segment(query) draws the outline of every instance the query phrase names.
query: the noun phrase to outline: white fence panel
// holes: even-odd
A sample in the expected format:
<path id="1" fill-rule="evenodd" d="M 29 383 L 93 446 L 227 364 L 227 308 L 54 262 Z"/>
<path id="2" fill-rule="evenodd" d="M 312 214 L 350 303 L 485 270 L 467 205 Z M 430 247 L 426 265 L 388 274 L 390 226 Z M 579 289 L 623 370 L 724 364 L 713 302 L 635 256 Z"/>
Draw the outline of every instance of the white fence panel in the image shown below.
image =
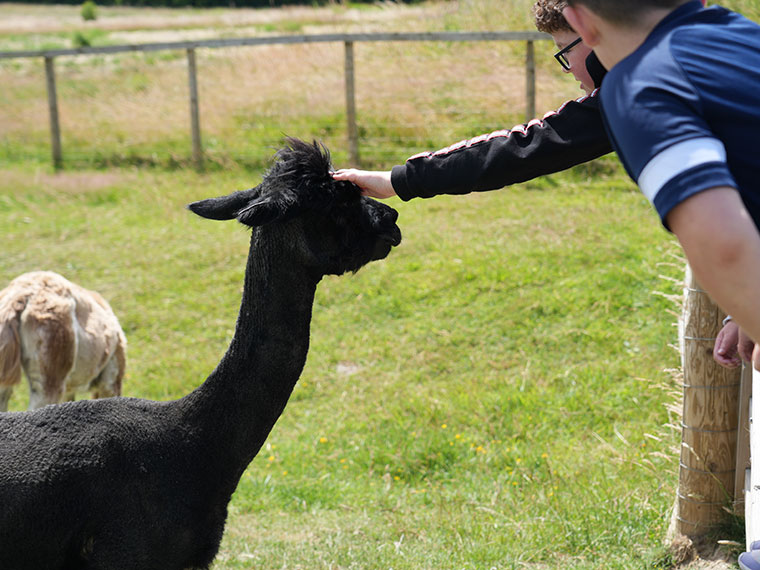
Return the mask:
<path id="1" fill-rule="evenodd" d="M 750 467 L 745 470 L 745 522 L 747 551 L 753 542 L 760 540 L 760 404 L 760 397 L 750 396 L 750 413 L 749 418 L 750 440 Z M 752 395 L 760 395 L 760 371 L 752 369 Z"/>

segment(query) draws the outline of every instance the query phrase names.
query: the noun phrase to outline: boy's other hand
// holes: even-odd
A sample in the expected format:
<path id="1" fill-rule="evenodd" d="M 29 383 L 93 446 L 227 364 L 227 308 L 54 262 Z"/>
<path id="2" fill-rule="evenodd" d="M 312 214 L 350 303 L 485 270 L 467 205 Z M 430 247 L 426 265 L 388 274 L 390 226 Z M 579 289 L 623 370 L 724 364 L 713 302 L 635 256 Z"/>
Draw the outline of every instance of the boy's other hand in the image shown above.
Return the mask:
<path id="1" fill-rule="evenodd" d="M 713 356 L 715 361 L 722 366 L 729 368 L 735 368 L 741 365 L 741 359 L 738 353 L 739 333 L 739 328 L 737 324 L 732 321 L 728 321 L 720 331 L 717 336 L 714 347 Z"/>

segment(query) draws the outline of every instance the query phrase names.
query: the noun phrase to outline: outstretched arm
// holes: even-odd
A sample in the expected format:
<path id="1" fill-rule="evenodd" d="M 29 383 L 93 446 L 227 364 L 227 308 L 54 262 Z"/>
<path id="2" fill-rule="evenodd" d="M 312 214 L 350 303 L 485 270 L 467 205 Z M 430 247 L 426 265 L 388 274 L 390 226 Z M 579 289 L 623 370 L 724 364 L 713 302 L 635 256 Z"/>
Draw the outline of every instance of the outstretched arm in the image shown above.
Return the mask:
<path id="1" fill-rule="evenodd" d="M 733 317 L 751 339 L 760 339 L 760 304 L 758 300 L 758 286 L 760 282 L 760 233 L 748 213 L 737 191 L 729 187 L 717 187 L 695 194 L 676 206 L 667 216 L 667 223 L 678 238 L 697 278 L 719 305 Z M 755 349 L 755 367 L 759 366 L 760 351 Z"/>
<path id="2" fill-rule="evenodd" d="M 397 165 L 389 172 L 375 172 L 347 169 L 337 171 L 333 176 L 339 180 L 349 180 L 360 186 L 366 195 L 378 198 L 387 198 L 397 194 L 403 201 L 418 197 L 427 198 L 444 194 L 460 195 L 476 191 L 493 190 L 565 169 L 601 156 L 611 151 L 611 144 L 603 125 L 596 92 L 589 96 L 567 102 L 557 110 L 524 124 L 465 140 L 434 152 L 425 152 L 412 156 L 401 165 Z"/>

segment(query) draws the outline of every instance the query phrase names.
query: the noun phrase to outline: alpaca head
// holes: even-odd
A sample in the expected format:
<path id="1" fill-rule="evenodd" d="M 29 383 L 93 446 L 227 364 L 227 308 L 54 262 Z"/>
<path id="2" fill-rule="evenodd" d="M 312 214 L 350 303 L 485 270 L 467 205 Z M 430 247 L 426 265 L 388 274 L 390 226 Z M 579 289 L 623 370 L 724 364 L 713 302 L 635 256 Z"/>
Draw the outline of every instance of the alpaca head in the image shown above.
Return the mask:
<path id="1" fill-rule="evenodd" d="M 198 201 L 188 206 L 193 212 L 203 217 L 220 220 L 236 219 L 242 223 L 256 229 L 263 235 L 274 235 L 286 240 L 301 263 L 321 274 L 341 274 L 348 271 L 356 271 L 368 262 L 386 257 L 392 248 L 401 242 L 401 232 L 396 224 L 397 213 L 393 208 L 361 195 L 359 188 L 352 183 L 334 180 L 331 176 L 330 155 L 326 148 L 316 142 L 310 144 L 289 137 L 286 146 L 276 153 L 276 162 L 265 175 L 259 186 L 225 196 Z"/>

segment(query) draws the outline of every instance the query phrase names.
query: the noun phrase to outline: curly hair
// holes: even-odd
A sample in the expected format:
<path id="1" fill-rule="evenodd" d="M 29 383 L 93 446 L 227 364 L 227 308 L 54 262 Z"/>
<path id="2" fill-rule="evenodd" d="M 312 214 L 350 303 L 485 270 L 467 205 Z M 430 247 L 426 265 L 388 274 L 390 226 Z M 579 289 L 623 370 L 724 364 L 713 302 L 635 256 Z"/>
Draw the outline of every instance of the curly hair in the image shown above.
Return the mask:
<path id="1" fill-rule="evenodd" d="M 684 4 L 689 0 L 565 0 L 563 3 L 572 5 L 583 4 L 598 15 L 612 23 L 618 24 L 622 24 L 628 27 L 636 25 L 648 11 L 658 9 L 666 9 L 670 10 L 674 9 L 680 5 Z M 548 4 L 552 4 L 551 0 L 548 0 Z"/>
<path id="2" fill-rule="evenodd" d="M 572 31 L 571 27 L 563 16 L 562 11 L 567 5 L 567 0 L 537 0 L 533 6 L 533 11 L 535 26 L 539 31 L 551 34 L 555 32 Z"/>

